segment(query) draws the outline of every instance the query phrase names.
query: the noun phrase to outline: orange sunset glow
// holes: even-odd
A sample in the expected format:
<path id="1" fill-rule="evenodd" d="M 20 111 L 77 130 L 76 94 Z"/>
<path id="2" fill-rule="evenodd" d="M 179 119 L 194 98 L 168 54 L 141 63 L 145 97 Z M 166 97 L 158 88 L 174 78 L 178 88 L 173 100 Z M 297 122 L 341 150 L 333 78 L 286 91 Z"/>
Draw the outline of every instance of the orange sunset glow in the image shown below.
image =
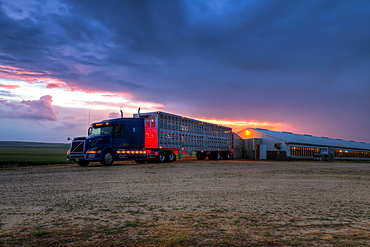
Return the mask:
<path id="1" fill-rule="evenodd" d="M 285 131 L 292 128 L 287 124 L 279 122 L 259 121 L 239 121 L 227 120 L 223 119 L 223 120 L 212 119 L 198 118 L 198 120 L 206 122 L 208 122 L 219 125 L 227 126 L 232 128 L 234 132 L 236 132 L 246 128 L 261 128 L 278 131 Z"/>

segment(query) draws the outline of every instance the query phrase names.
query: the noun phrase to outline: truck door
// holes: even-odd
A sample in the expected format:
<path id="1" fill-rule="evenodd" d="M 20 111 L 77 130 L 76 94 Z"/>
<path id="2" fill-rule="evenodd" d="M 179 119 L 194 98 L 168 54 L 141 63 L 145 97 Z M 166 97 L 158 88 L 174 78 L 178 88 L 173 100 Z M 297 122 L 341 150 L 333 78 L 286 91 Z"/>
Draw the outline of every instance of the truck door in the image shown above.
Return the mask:
<path id="1" fill-rule="evenodd" d="M 116 147 L 121 147 L 125 144 L 123 143 L 127 143 L 127 138 L 124 137 L 125 132 L 124 129 L 124 125 L 121 123 L 117 124 L 117 122 L 114 126 L 112 136 L 112 145 Z"/>

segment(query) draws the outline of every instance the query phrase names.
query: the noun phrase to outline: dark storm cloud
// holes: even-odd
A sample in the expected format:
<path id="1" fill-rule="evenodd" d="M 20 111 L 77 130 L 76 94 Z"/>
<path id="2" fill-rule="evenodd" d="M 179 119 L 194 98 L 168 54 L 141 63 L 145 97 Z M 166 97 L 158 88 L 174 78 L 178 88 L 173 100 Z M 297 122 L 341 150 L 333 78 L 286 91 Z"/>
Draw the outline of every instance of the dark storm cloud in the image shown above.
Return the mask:
<path id="1" fill-rule="evenodd" d="M 60 0 L 50 1 L 55 5 L 45 7 L 45 1 L 18 1 L 2 0 L 0 4 L 0 63 L 32 70 L 49 71 L 51 76 L 90 90 L 123 91 L 133 94 L 138 100 L 149 100 L 167 105 L 168 110 L 182 109 L 180 114 L 209 117 L 279 121 L 289 120 L 299 124 L 297 116 L 305 122 L 326 118 L 352 125 L 360 121 L 370 124 L 370 118 L 360 113 L 369 106 L 370 82 L 370 2 L 366 0 L 316 0 L 304 1 L 286 0 L 278 1 L 266 0 L 234 1 L 138 1 Z M 338 109 L 352 110 L 351 119 L 343 119 Z"/>

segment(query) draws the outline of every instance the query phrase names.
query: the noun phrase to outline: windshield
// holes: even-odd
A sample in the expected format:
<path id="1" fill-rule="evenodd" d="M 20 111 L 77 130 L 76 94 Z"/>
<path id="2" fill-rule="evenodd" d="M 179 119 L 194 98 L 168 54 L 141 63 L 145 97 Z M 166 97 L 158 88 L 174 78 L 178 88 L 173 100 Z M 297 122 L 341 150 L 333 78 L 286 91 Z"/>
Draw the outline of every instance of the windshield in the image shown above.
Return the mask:
<path id="1" fill-rule="evenodd" d="M 105 126 L 103 127 L 94 127 L 90 129 L 90 133 L 88 134 L 91 136 L 100 135 L 104 135 L 111 134 L 113 127 L 114 126 Z"/>

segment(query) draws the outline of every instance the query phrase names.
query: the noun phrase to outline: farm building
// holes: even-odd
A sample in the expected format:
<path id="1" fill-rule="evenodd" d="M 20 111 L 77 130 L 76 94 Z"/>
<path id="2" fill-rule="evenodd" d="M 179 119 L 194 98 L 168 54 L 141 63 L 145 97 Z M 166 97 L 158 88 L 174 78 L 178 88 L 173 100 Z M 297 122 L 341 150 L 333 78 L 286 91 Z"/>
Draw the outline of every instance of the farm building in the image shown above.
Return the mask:
<path id="1" fill-rule="evenodd" d="M 286 132 L 280 132 L 256 128 L 248 128 L 236 133 L 240 138 L 244 140 L 244 147 L 243 158 L 252 159 L 288 160 L 293 159 L 330 160 L 328 161 L 341 160 L 370 160 L 370 144 L 361 142 L 348 141 L 340 139 L 333 139 L 326 137 L 319 137 L 308 135 L 303 135 Z"/>

